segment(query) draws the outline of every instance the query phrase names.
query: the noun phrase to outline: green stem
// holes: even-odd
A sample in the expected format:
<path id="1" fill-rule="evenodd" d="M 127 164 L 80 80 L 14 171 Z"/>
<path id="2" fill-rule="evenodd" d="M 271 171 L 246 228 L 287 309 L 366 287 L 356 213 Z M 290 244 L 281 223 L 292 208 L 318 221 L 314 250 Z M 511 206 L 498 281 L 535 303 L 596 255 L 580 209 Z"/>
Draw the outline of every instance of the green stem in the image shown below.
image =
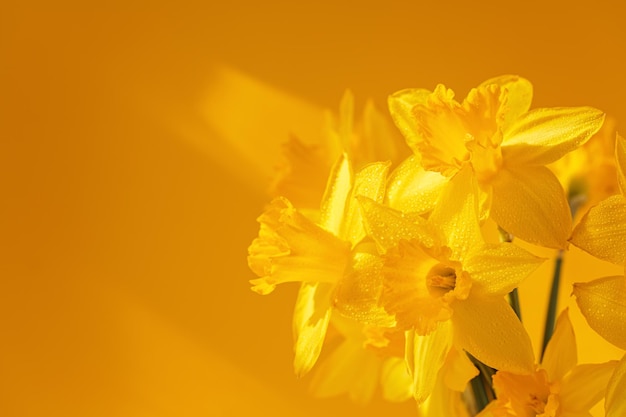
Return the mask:
<path id="1" fill-rule="evenodd" d="M 510 304 L 515 313 L 519 319 L 521 321 L 522 321 L 521 310 L 519 298 L 518 290 L 519 289 L 515 288 L 509 293 L 509 298 Z"/>
<path id="2" fill-rule="evenodd" d="M 546 317 L 542 347 L 540 358 L 542 361 L 547 345 L 553 335 L 556 318 L 561 273 L 564 255 L 563 250 L 559 250 L 555 260 L 553 276 L 549 302 Z M 574 186 L 570 185 L 570 191 L 568 195 L 568 201 L 570 208 L 571 217 L 574 218 L 578 210 L 586 200 L 586 194 L 583 187 L 582 191 Z"/>
<path id="3" fill-rule="evenodd" d="M 495 399 L 495 393 L 492 384 L 493 383 L 492 378 L 496 371 L 492 368 L 486 365 L 479 361 L 478 360 L 477 364 L 480 371 L 480 376 L 482 376 L 483 381 L 488 401 Z"/>
<path id="4" fill-rule="evenodd" d="M 470 354 L 466 353 L 471 361 L 479 370 L 479 374 L 470 381 L 471 386 L 474 393 L 474 398 L 477 408 L 476 413 L 481 412 L 491 400 L 495 399 L 495 394 L 492 385 L 492 377 L 495 372 L 495 370 L 481 362 Z"/>
<path id="5" fill-rule="evenodd" d="M 501 242 L 505 242 L 509 243 L 513 241 L 514 237 L 514 236 L 502 228 L 503 227 L 498 226 L 499 238 Z"/>
<path id="6" fill-rule="evenodd" d="M 487 395 L 484 382 L 479 374 L 478 376 L 474 377 L 470 382 L 476 403 L 476 412 L 478 413 L 484 409 L 488 405 L 489 401 Z"/>
<path id="7" fill-rule="evenodd" d="M 545 325 L 541 354 L 541 361 L 548 343 L 553 334 L 556 318 L 558 300 L 558 296 L 560 284 L 560 279 L 563 261 L 563 251 L 559 249 L 555 262 L 553 277 Z"/>
<path id="8" fill-rule="evenodd" d="M 519 295 L 516 287 L 509 295 L 510 304 L 513 309 L 515 313 L 521 321 L 522 320 L 521 313 L 521 309 L 519 299 Z M 498 226 L 499 237 L 501 242 L 505 243 L 509 243 L 513 241 L 514 236 L 502 228 L 503 227 Z"/>

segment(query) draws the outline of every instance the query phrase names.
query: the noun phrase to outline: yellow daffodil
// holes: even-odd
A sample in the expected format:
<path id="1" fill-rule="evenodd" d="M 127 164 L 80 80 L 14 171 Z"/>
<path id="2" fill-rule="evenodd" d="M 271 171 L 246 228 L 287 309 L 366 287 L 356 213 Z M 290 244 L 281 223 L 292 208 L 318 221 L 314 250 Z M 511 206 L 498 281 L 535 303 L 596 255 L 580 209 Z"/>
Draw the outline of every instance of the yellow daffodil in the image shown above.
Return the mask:
<path id="1" fill-rule="evenodd" d="M 506 407 L 492 412 L 494 417 L 572 417 L 589 416 L 589 409 L 604 397 L 608 381 L 618 361 L 611 361 L 600 364 L 587 364 L 577 365 L 577 353 L 575 335 L 566 309 L 558 318 L 554 333 L 548 344 L 541 364 L 529 375 L 521 375 L 505 371 L 498 371 L 493 378 L 493 383 L 497 396 L 497 402 Z"/>
<path id="2" fill-rule="evenodd" d="M 412 150 L 420 156 L 424 169 L 439 173 L 454 182 L 457 173 L 467 166 L 479 183 L 482 220 L 489 214 L 503 229 L 529 242 L 555 248 L 566 248 L 571 228 L 571 214 L 562 188 L 556 177 L 545 165 L 555 161 L 587 141 L 603 125 L 604 113 L 592 108 L 542 108 L 529 111 L 533 86 L 526 80 L 516 76 L 501 76 L 487 81 L 471 91 L 462 103 L 455 101 L 453 91 L 439 84 L 433 92 L 421 89 L 401 90 L 390 97 L 390 111 Z"/>
<path id="3" fill-rule="evenodd" d="M 332 311 L 333 291 L 345 274 L 350 272 L 353 258 L 352 249 L 365 235 L 360 212 L 355 196 L 360 195 L 382 202 L 389 163 L 379 163 L 368 165 L 353 177 L 349 160 L 344 155 L 333 169 L 322 204 L 319 225 L 302 214 L 285 198 L 280 197 L 274 200 L 258 220 L 261 225 L 259 235 L 250 246 L 248 261 L 250 267 L 260 278 L 251 281 L 253 290 L 261 294 L 267 294 L 274 290 L 275 285 L 286 282 L 302 282 L 294 313 L 295 358 L 294 364 L 297 375 L 301 375 L 309 371 L 319 356 Z"/>
<path id="4" fill-rule="evenodd" d="M 590 327 L 608 341 L 618 347 L 626 350 L 626 276 L 615 276 L 597 279 L 586 283 L 575 283 L 573 293 L 579 307 Z M 626 355 L 624 355 L 608 383 L 605 405 L 606 417 L 620 417 L 626 415 L 626 397 L 624 393 L 626 389 Z"/>
<path id="5" fill-rule="evenodd" d="M 326 180 L 333 165 L 343 152 L 347 153 L 356 171 L 368 164 L 379 161 L 390 161 L 394 166 L 409 155 L 410 151 L 403 143 L 401 136 L 387 117 L 378 111 L 371 100 L 366 102 L 361 117 L 355 120 L 354 111 L 354 97 L 350 91 L 346 91 L 340 104 L 338 117 L 326 111 L 326 123 L 319 138 L 309 138 L 305 140 L 292 135 L 283 147 L 285 158 L 284 164 L 279 165 L 277 174 L 270 188 L 271 196 L 286 196 L 292 203 L 301 209 L 318 210 L 326 185 Z"/>
<path id="6" fill-rule="evenodd" d="M 615 156 L 617 167 L 617 182 L 619 186 L 620 194 L 609 197 L 590 209 L 575 228 L 570 239 L 574 245 L 601 259 L 621 265 L 625 263 L 626 257 L 626 211 L 626 140 L 618 135 L 615 146 Z"/>
<path id="7" fill-rule="evenodd" d="M 414 396 L 419 404 L 426 400 L 434 388 L 438 372 L 444 365 L 448 353 L 454 347 L 468 352 L 491 367 L 522 373 L 532 373 L 534 360 L 528 336 L 504 297 L 543 261 L 510 243 L 491 245 L 484 243 L 479 229 L 475 191 L 478 186 L 470 168 L 466 167 L 457 174 L 457 179 L 447 188 L 427 221 L 419 217 L 392 209 L 364 197 L 359 198 L 364 215 L 366 228 L 384 257 L 381 275 L 362 275 L 367 281 L 361 285 L 367 288 L 379 288 L 379 304 L 396 319 L 396 327 L 406 331 L 406 357 L 414 382 Z M 361 320 L 370 319 L 368 310 L 356 313 Z"/>

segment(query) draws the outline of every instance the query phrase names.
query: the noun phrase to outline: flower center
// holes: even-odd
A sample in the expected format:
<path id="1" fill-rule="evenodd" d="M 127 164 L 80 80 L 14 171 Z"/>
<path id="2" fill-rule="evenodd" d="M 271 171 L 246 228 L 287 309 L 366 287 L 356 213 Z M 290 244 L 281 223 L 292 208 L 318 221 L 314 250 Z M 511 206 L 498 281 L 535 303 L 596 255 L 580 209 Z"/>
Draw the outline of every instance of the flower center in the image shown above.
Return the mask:
<path id="1" fill-rule="evenodd" d="M 477 141 L 472 136 L 472 140 L 467 141 L 466 145 L 471 154 L 470 162 L 476 175 L 477 180 L 482 183 L 489 183 L 498 172 L 502 165 L 502 154 L 498 139 Z M 501 136 L 500 132 L 496 132 L 496 137 Z"/>
<path id="2" fill-rule="evenodd" d="M 426 284 L 430 294 L 437 297 L 441 296 L 450 291 L 454 290 L 456 283 L 456 272 L 454 268 L 441 263 L 439 263 L 430 269 L 426 277 Z"/>
<path id="3" fill-rule="evenodd" d="M 527 403 L 527 407 L 531 409 L 532 411 L 538 415 L 543 414 L 545 409 L 546 403 L 537 396 L 538 395 L 533 394 L 529 394 L 529 398 Z"/>

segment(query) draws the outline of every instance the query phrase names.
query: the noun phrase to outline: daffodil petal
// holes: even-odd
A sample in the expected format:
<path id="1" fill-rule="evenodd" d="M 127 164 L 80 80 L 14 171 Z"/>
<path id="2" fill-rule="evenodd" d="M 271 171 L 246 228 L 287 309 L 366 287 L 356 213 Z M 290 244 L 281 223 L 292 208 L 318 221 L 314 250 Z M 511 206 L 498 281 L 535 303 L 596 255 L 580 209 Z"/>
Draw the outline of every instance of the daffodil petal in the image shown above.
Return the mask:
<path id="1" fill-rule="evenodd" d="M 493 197 L 493 187 L 489 184 L 479 184 L 480 193 L 479 196 L 479 221 L 482 226 L 490 216 L 490 214 Z"/>
<path id="2" fill-rule="evenodd" d="M 347 392 L 351 384 L 354 371 L 353 358 L 363 359 L 362 354 L 366 351 L 357 343 L 353 343 L 349 340 L 344 340 L 331 354 L 318 364 L 313 373 L 309 390 L 313 396 L 320 398 L 326 398 L 338 395 Z"/>
<path id="3" fill-rule="evenodd" d="M 351 158 L 350 149 L 351 142 L 354 129 L 354 98 L 351 90 L 345 90 L 339 105 L 338 114 L 326 109 L 324 113 L 325 118 L 325 122 L 323 130 L 323 137 L 328 153 L 331 157 L 335 157 L 345 153 Z"/>
<path id="4" fill-rule="evenodd" d="M 384 363 L 381 372 L 381 382 L 383 398 L 388 401 L 395 402 L 400 402 L 411 398 L 413 391 L 413 381 L 407 367 L 406 361 L 402 358 L 390 357 Z"/>
<path id="5" fill-rule="evenodd" d="M 626 355 L 621 358 L 607 386 L 605 403 L 606 417 L 622 417 L 626 415 L 626 397 L 624 394 L 626 391 Z"/>
<path id="6" fill-rule="evenodd" d="M 451 349 L 447 359 L 446 360 L 446 366 L 443 368 L 445 385 L 450 389 L 455 391 L 462 392 L 466 389 L 468 383 L 471 379 L 479 374 L 478 370 L 467 356 L 466 353 L 457 349 Z"/>
<path id="7" fill-rule="evenodd" d="M 577 354 L 576 341 L 571 321 L 570 321 L 567 308 L 558 317 L 553 334 L 545 350 L 542 362 L 542 367 L 546 370 L 550 381 L 560 381 L 577 363 Z"/>
<path id="8" fill-rule="evenodd" d="M 418 156 L 414 155 L 408 158 L 399 165 L 391 174 L 388 183 L 387 190 L 386 203 L 389 207 L 406 212 L 412 212 L 421 214 L 426 213 L 432 210 L 436 202 L 441 189 L 449 179 L 437 172 L 427 171 L 420 165 Z"/>
<path id="9" fill-rule="evenodd" d="M 498 225 L 515 236 L 532 243 L 553 248 L 565 249 L 571 230 L 571 216 L 569 207 L 562 187 L 555 175 L 547 168 L 542 166 L 528 166 L 522 169 L 503 169 L 493 183 L 493 197 L 491 215 Z"/>
<path id="10" fill-rule="evenodd" d="M 341 227 L 340 237 L 345 240 L 351 242 L 354 247 L 366 234 L 363 222 L 361 210 L 359 203 L 354 197 L 359 196 L 367 197 L 377 202 L 382 203 L 385 192 L 386 179 L 390 164 L 389 162 L 380 162 L 367 165 L 358 172 L 354 177 L 354 183 L 346 205 L 346 210 Z"/>
<path id="11" fill-rule="evenodd" d="M 619 187 L 622 195 L 626 196 L 626 139 L 618 134 L 616 141 L 616 149 L 615 153 L 617 169 Z"/>
<path id="12" fill-rule="evenodd" d="M 532 254 L 512 243 L 502 243 L 500 244 L 485 244 L 471 252 L 464 264 L 464 268 L 470 275 L 473 283 L 472 290 L 475 294 L 490 295 L 506 295 L 516 287 L 545 260 Z"/>
<path id="13" fill-rule="evenodd" d="M 420 416 L 427 416 L 438 417 L 442 416 L 466 417 L 470 417 L 467 405 L 462 396 L 461 392 L 449 388 L 444 381 L 443 370 L 439 372 L 432 394 L 418 410 L 424 413 Z"/>
<path id="14" fill-rule="evenodd" d="M 420 335 L 413 331 L 407 331 L 406 336 L 406 358 L 409 370 L 413 378 L 414 390 L 413 396 L 419 405 L 424 402 L 432 392 L 435 385 L 438 372 L 444 364 L 447 355 L 451 345 L 451 330 L 450 321 L 440 322 L 434 331 L 427 335 Z"/>
<path id="15" fill-rule="evenodd" d="M 350 161 L 345 153 L 341 156 L 332 168 L 322 202 L 321 207 L 320 225 L 325 229 L 337 236 L 340 234 L 344 216 L 348 196 L 352 187 L 353 175 Z"/>
<path id="16" fill-rule="evenodd" d="M 397 246 L 400 240 L 409 240 L 416 239 L 425 246 L 431 247 L 441 239 L 437 231 L 430 226 L 427 221 L 417 214 L 411 213 L 403 213 L 385 206 L 365 197 L 357 197 L 363 211 L 367 233 L 372 237 L 381 251 L 384 252 L 393 247 Z"/>
<path id="17" fill-rule="evenodd" d="M 575 366 L 562 382 L 560 394 L 560 402 L 565 416 L 568 411 L 576 412 L 587 411 L 604 397 L 608 382 L 617 364 L 617 360 L 599 364 L 586 364 Z"/>
<path id="18" fill-rule="evenodd" d="M 414 148 L 416 143 L 420 140 L 418 133 L 417 121 L 413 113 L 413 107 L 418 104 L 426 103 L 431 92 L 425 89 L 403 89 L 389 96 L 388 101 L 388 105 L 390 113 L 396 125 L 405 138 L 409 147 Z"/>
<path id="19" fill-rule="evenodd" d="M 382 114 L 376 107 L 373 100 L 368 100 L 365 105 L 362 118 L 361 134 L 362 138 L 353 149 L 355 149 L 355 154 L 361 159 L 367 162 L 380 161 L 390 161 L 395 165 L 413 153 L 406 145 L 404 138 L 389 118 L 388 113 Z M 361 132 L 357 129 L 357 134 Z"/>
<path id="20" fill-rule="evenodd" d="M 336 310 L 343 315 L 352 319 L 362 322 L 383 327 L 390 327 L 395 325 L 395 320 L 393 316 L 389 315 L 379 303 L 383 287 L 383 277 L 382 273 L 383 259 L 378 256 L 362 252 L 358 252 L 353 255 L 352 265 L 350 269 L 339 282 L 336 288 L 334 298 L 334 305 Z"/>
<path id="21" fill-rule="evenodd" d="M 586 283 L 575 283 L 573 291 L 577 303 L 589 326 L 609 342 L 622 349 L 626 349 L 626 278 L 623 276 L 614 276 L 597 279 Z"/>
<path id="22" fill-rule="evenodd" d="M 571 108 L 543 108 L 532 110 L 520 116 L 504 133 L 504 141 L 502 145 L 502 152 L 503 158 L 510 165 L 522 166 L 530 164 L 535 165 L 545 165 L 555 161 L 584 143 L 601 128 L 605 115 L 599 110 L 589 107 L 575 107 Z"/>
<path id="23" fill-rule="evenodd" d="M 626 198 L 622 195 L 614 195 L 602 201 L 588 211 L 574 229 L 570 240 L 572 244 L 601 259 L 618 264 L 623 264 L 626 259 L 626 217 Z"/>
<path id="24" fill-rule="evenodd" d="M 477 197 L 479 190 L 472 174 L 471 166 L 467 166 L 457 173 L 442 190 L 436 205 L 429 219 L 431 223 L 441 230 L 447 238 L 446 245 L 452 249 L 451 259 L 462 261 L 472 247 L 483 243 L 478 218 L 478 206 Z"/>
<path id="25" fill-rule="evenodd" d="M 334 285 L 323 283 L 308 284 L 310 283 L 303 283 L 298 294 L 293 317 L 294 349 L 295 353 L 294 364 L 295 373 L 300 377 L 309 372 L 316 362 L 320 354 L 330 319 L 331 313 L 331 297 Z"/>
<path id="26" fill-rule="evenodd" d="M 508 303 L 502 297 L 480 297 L 470 294 L 467 300 L 457 301 L 452 305 L 454 312 L 451 319 L 455 337 L 455 344 L 460 348 L 465 350 L 482 362 L 496 369 L 519 374 L 528 374 L 534 371 L 534 356 L 530 339 L 526 331 Z"/>
<path id="27" fill-rule="evenodd" d="M 506 91 L 505 101 L 503 106 L 502 119 L 500 126 L 504 131 L 517 119 L 523 114 L 527 112 L 531 104 L 533 93 L 533 88 L 531 83 L 527 80 L 516 75 L 505 75 L 493 78 L 481 83 L 481 86 L 487 86 L 491 84 L 496 84 Z"/>
<path id="28" fill-rule="evenodd" d="M 344 93 L 340 102 L 338 131 L 341 145 L 342 145 L 344 150 L 349 149 L 351 140 L 352 139 L 354 120 L 354 95 L 350 90 L 346 90 Z"/>
<path id="29" fill-rule="evenodd" d="M 370 401 L 378 385 L 380 366 L 380 360 L 375 353 L 364 348 L 360 340 L 346 340 L 335 349 L 319 366 L 316 370 L 311 381 L 310 390 L 313 395 L 320 398 L 326 398 L 348 393 L 352 401 L 358 404 L 365 405 Z"/>
<path id="30" fill-rule="evenodd" d="M 597 413 L 595 416 L 589 411 L 579 411 L 571 412 L 573 411 L 568 411 L 564 413 L 559 416 L 566 417 L 597 417 Z M 547 404 L 546 405 L 546 411 L 554 413 L 556 411 L 552 411 L 559 408 L 559 404 L 555 402 L 555 403 L 550 410 L 548 410 L 550 406 L 550 401 L 556 400 L 556 396 L 550 396 Z"/>

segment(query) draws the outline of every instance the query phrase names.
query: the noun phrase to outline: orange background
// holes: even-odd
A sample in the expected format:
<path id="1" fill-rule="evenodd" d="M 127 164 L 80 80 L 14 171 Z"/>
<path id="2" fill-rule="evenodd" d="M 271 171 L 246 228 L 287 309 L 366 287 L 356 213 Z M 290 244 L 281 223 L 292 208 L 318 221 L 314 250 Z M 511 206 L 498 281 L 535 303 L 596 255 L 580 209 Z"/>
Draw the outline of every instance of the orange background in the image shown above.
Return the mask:
<path id="1" fill-rule="evenodd" d="M 289 132 L 317 135 L 323 107 L 335 109 L 345 88 L 353 89 L 359 108 L 369 96 L 384 110 L 386 95 L 404 87 L 432 87 L 443 81 L 462 97 L 472 86 L 495 75 L 515 72 L 531 80 L 535 87 L 534 107 L 592 105 L 616 117 L 619 126 L 626 121 L 626 75 L 624 10 L 613 1 L 593 1 L 584 7 L 572 2 L 399 2 L 296 2 L 212 1 L 171 5 L 167 2 L 7 2 L 0 9 L 0 416 L 135 416 L 370 415 L 383 409 L 395 415 L 412 415 L 413 404 L 354 407 L 346 399 L 314 400 L 307 393 L 307 380 L 297 380 L 292 373 L 290 315 L 296 289 L 288 285 L 263 298 L 249 291 L 246 250 L 258 227 L 255 220 L 267 199 L 264 192 L 280 147 Z M 594 267 L 583 273 L 580 267 L 574 281 L 600 277 L 605 271 Z M 532 305 L 534 294 L 521 292 L 531 310 L 544 310 L 543 300 Z"/>

